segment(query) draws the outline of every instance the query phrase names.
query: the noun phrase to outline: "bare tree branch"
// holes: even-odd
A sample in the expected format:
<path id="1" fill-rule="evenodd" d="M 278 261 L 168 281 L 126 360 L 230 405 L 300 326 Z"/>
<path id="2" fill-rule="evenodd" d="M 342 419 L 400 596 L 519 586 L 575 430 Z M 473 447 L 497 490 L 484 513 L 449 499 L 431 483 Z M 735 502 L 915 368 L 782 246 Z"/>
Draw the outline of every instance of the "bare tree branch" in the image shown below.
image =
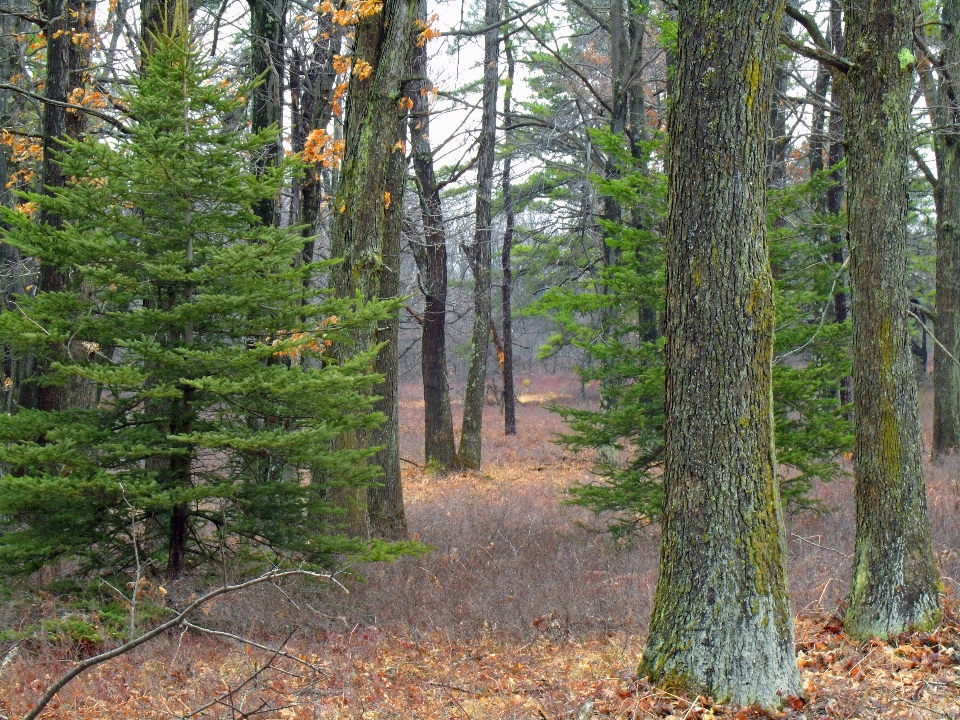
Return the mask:
<path id="1" fill-rule="evenodd" d="M 30 98 L 44 104 L 50 104 L 86 113 L 101 119 L 126 134 L 132 133 L 121 121 L 109 115 L 87 107 L 70 103 L 53 100 L 8 83 L 0 83 L 0 90 L 5 90 L 17 93 Z"/>
<path id="2" fill-rule="evenodd" d="M 490 30 L 498 28 L 513 22 L 526 15 L 546 5 L 550 0 L 541 0 L 540 2 L 521 10 L 509 17 L 487 26 L 472 30 L 465 30 L 441 32 L 439 36 L 446 36 L 462 38 L 467 38 L 481 36 Z"/>
<path id="3" fill-rule="evenodd" d="M 90 668 L 122 655 L 162 634 L 166 631 L 181 624 L 188 617 L 200 607 L 216 597 L 265 583 L 288 577 L 311 577 L 333 582 L 333 576 L 304 570 L 293 570 L 285 571 L 273 570 L 258 577 L 235 585 L 224 585 L 191 602 L 186 608 L 170 620 L 114 649 L 86 659 L 80 662 L 48 688 L 35 706 L 24 716 L 23 720 L 35 720 L 60 690 L 78 676 Z"/>
<path id="4" fill-rule="evenodd" d="M 844 73 L 849 72 L 854 66 L 853 62 L 843 57 L 817 47 L 810 47 L 798 41 L 787 33 L 781 33 L 780 38 L 781 43 L 798 54 L 826 65 L 834 69 Z"/>

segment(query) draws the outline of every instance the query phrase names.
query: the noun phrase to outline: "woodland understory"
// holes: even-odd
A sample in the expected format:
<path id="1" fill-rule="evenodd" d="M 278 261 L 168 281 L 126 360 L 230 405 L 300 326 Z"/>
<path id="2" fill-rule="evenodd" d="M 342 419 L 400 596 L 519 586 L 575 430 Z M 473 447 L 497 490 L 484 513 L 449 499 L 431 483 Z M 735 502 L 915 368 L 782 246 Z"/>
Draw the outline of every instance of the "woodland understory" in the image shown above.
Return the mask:
<path id="1" fill-rule="evenodd" d="M 596 389 L 563 372 L 519 376 L 530 381 L 519 395 L 517 437 L 505 437 L 495 430 L 497 407 L 487 404 L 486 472 L 443 476 L 424 473 L 422 465 L 422 402 L 417 385 L 405 384 L 401 394 L 401 451 L 408 522 L 412 535 L 435 548 L 425 556 L 358 568 L 358 576 L 340 576 L 349 591 L 299 582 L 263 586 L 215 601 L 194 619 L 195 624 L 258 642 L 261 648 L 181 628 L 81 676 L 57 696 L 42 717 L 53 719 L 182 718 L 213 702 L 195 718 L 400 718 L 493 720 L 524 719 L 773 717 L 794 718 L 960 718 L 960 487 L 957 464 L 925 465 L 933 540 L 944 587 L 942 620 L 933 632 L 899 636 L 888 641 L 853 642 L 842 629 L 855 527 L 850 476 L 815 488 L 815 496 L 831 509 L 821 516 L 806 512 L 788 517 L 790 589 L 804 697 L 789 698 L 780 715 L 713 704 L 708 697 L 689 697 L 654 688 L 634 672 L 645 638 L 657 570 L 657 528 L 631 542 L 615 542 L 585 510 L 562 505 L 566 487 L 588 475 L 594 458 L 568 454 L 550 441 L 563 422 L 542 405 L 553 401 L 586 406 L 596 402 Z M 77 660 L 123 642 L 111 638 L 111 618 L 88 611 L 49 589 L 6 598 L 1 625 L 21 632 L 0 644 L 0 716 L 19 718 L 49 683 Z M 171 585 L 149 584 L 144 590 L 142 622 L 208 588 L 194 576 Z M 930 446 L 932 394 L 925 385 L 920 396 L 925 445 Z M 84 633 L 69 630 L 69 620 L 84 621 Z"/>

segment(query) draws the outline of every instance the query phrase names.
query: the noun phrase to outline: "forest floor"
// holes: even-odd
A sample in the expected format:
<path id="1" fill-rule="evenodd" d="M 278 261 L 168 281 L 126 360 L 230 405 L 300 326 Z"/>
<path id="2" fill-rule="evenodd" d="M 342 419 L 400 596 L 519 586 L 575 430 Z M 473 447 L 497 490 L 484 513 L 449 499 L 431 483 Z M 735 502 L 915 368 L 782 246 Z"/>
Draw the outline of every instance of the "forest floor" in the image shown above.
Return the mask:
<path id="1" fill-rule="evenodd" d="M 656 579 L 657 539 L 654 533 L 630 542 L 614 542 L 586 512 L 561 505 L 566 486 L 589 477 L 590 458 L 570 457 L 550 441 L 563 423 L 542 406 L 551 400 L 574 404 L 596 401 L 570 374 L 522 376 L 517 438 L 504 438 L 496 406 L 487 406 L 483 472 L 440 477 L 422 471 L 422 404 L 413 385 L 405 388 L 401 410 L 404 487 L 410 533 L 434 549 L 428 554 L 387 565 L 358 568 L 366 579 L 347 582 L 350 592 L 298 582 L 257 588 L 217 600 L 195 622 L 253 640 L 270 649 L 283 645 L 286 656 L 196 631 L 171 633 L 85 673 L 62 691 L 41 717 L 82 720 L 196 717 L 206 718 L 547 720 L 599 718 L 747 718 L 767 715 L 715 705 L 707 698 L 682 697 L 654 689 L 636 675 Z M 960 463 L 948 468 L 927 467 L 930 513 L 944 587 L 944 620 L 934 632 L 901 637 L 890 643 L 850 641 L 841 626 L 854 532 L 850 479 L 817 488 L 816 495 L 835 510 L 821 517 L 806 513 L 789 519 L 790 579 L 804 698 L 790 698 L 780 718 L 834 720 L 858 718 L 960 718 Z M 24 628 L 41 629 L 26 641 L 0 641 L 0 717 L 21 718 L 48 685 L 80 659 L 104 648 L 101 616 L 51 592 L 37 590 L 8 598 L 0 607 L 0 625 L 25 637 Z M 170 587 L 149 586 L 153 606 L 177 605 L 205 588 L 196 581 Z M 88 638 L 66 629 L 72 619 L 101 631 Z M 929 392 L 924 394 L 926 437 L 929 442 Z"/>

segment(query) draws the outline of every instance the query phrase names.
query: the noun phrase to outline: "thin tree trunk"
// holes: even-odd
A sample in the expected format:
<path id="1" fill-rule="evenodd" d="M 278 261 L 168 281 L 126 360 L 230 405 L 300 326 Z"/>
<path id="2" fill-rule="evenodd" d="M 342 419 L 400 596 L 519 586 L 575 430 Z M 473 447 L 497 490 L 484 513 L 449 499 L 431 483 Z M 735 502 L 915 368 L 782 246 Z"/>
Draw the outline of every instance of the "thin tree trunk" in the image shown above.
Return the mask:
<path id="1" fill-rule="evenodd" d="M 373 69 L 367 79 L 353 78 L 346 104 L 344 130 L 345 150 L 336 194 L 331 255 L 341 260 L 332 273 L 332 284 L 337 297 L 348 299 L 359 296 L 366 302 L 384 297 L 385 273 L 396 272 L 387 259 L 394 241 L 389 235 L 399 229 L 391 211 L 401 212 L 402 194 L 394 186 L 396 171 L 390 170 L 400 140 L 400 123 L 406 115 L 401 91 L 410 69 L 410 50 L 413 46 L 413 22 L 416 16 L 416 0 L 387 0 L 379 13 L 362 19 L 355 29 L 354 57 L 368 62 Z M 369 533 L 368 492 L 364 487 L 335 492 L 333 500 L 347 511 L 348 531 L 355 535 L 364 536 Z M 357 330 L 351 342 L 343 342 L 336 350 L 341 357 L 350 357 L 369 350 L 377 340 L 376 327 Z M 344 445 L 362 448 L 373 445 L 371 433 L 356 432 L 344 438 Z M 384 478 L 384 485 L 400 481 L 396 478 Z"/>
<path id="2" fill-rule="evenodd" d="M 504 134 L 505 154 L 503 162 L 502 188 L 504 207 L 505 223 L 501 255 L 502 285 L 501 291 L 502 305 L 503 365 L 502 369 L 503 389 L 504 433 L 508 435 L 517 435 L 513 357 L 512 309 L 512 265 L 511 258 L 515 220 L 514 213 L 514 202 L 511 184 L 511 165 L 513 149 L 511 145 L 512 104 L 512 94 L 515 71 L 515 63 L 512 41 L 508 36 L 504 41 L 504 45 L 507 65 L 507 80 L 504 90 Z"/>
<path id="3" fill-rule="evenodd" d="M 73 0 L 46 0 L 44 12 L 50 20 L 46 28 L 47 44 L 47 62 L 44 95 L 51 100 L 66 104 L 73 91 L 84 87 L 90 48 L 85 43 L 78 47 L 74 42 L 74 37 L 91 31 L 95 8 L 94 4 Z M 84 131 L 86 116 L 82 113 L 68 112 L 63 106 L 48 102 L 43 104 L 42 126 L 43 142 L 42 184 L 45 192 L 50 193 L 65 186 L 66 179 L 56 156 L 64 139 L 80 137 Z M 30 358 L 24 368 L 29 376 L 20 385 L 18 403 L 19 407 L 53 411 L 63 410 L 72 406 L 87 407 L 92 400 L 92 385 L 87 381 L 72 382 L 67 385 L 41 385 L 36 381 L 46 372 L 44 367 Z M 50 265 L 40 264 L 38 290 L 42 292 L 59 292 L 68 289 L 69 278 L 61 269 Z M 61 228 L 62 218 L 46 210 L 37 219 L 53 228 Z"/>
<path id="4" fill-rule="evenodd" d="M 10 14 L 0 14 L 0 78 L 10 79 L 22 74 L 24 67 L 25 44 L 22 38 L 25 21 Z M 0 312 L 16 309 L 15 297 L 26 292 L 27 267 L 18 249 L 0 242 L 0 263 L 5 281 L 2 288 L 3 296 L 0 306 Z M 24 376 L 24 363 L 14 358 L 8 346 L 3 346 L 3 377 L 11 379 L 12 385 L 5 389 L 2 406 L 4 412 L 11 414 L 16 411 L 16 403 Z M 17 200 L 12 191 L 14 185 L 8 186 L 16 166 L 12 163 L 12 148 L 0 144 L 0 205 L 11 208 Z M 0 91 L 0 127 L 8 128 L 13 127 L 23 109 L 23 97 L 10 91 Z M 24 11 L 30 9 L 25 4 Z"/>
<path id="5" fill-rule="evenodd" d="M 784 4 L 754 0 L 680 0 L 679 47 L 670 138 L 670 200 L 667 237 L 666 313 L 667 317 L 664 500 L 659 574 L 647 646 L 639 672 L 653 680 L 736 703 L 774 707 L 801 690 L 794 652 L 793 622 L 786 585 L 786 548 L 776 472 L 772 403 L 773 283 L 769 265 L 765 213 L 766 141 L 773 63 Z"/>
<path id="6" fill-rule="evenodd" d="M 831 109 L 828 129 L 829 137 L 828 159 L 829 167 L 835 168 L 844 160 L 844 137 L 843 118 L 835 83 L 831 87 L 831 98 L 835 106 Z M 827 210 L 835 219 L 843 212 L 846 190 L 846 169 L 835 170 L 833 178 L 836 184 L 830 187 L 827 192 Z M 844 43 L 842 23 L 843 14 L 841 0 L 831 0 L 830 9 L 830 27 L 831 43 L 834 53 L 842 56 L 844 52 Z M 847 241 L 847 234 L 844 228 L 832 229 L 829 240 L 833 248 L 832 260 L 839 268 L 844 264 Z M 848 298 L 844 287 L 846 283 L 839 283 L 839 288 L 834 295 L 834 321 L 839 324 L 846 322 L 848 315 Z M 839 401 L 841 405 L 850 405 L 853 401 L 852 378 L 848 376 L 840 379 Z"/>
<path id="7" fill-rule="evenodd" d="M 950 75 L 942 77 L 935 105 L 927 104 L 935 119 L 934 124 L 945 129 L 935 133 L 934 144 L 937 168 L 937 215 L 936 236 L 937 244 L 935 336 L 952 355 L 953 359 L 938 348 L 934 353 L 934 407 L 932 457 L 936 462 L 956 452 L 960 446 L 960 371 L 955 360 L 960 352 L 960 136 L 960 108 L 957 103 L 957 90 Z M 942 7 L 942 57 L 944 64 L 954 72 L 960 60 L 960 0 L 944 0 Z"/>
<path id="8" fill-rule="evenodd" d="M 339 33 L 327 14 L 318 16 L 319 32 L 328 34 L 326 38 L 319 36 L 315 42 L 312 56 L 304 58 L 297 57 L 291 72 L 291 94 L 296 103 L 292 144 L 294 152 L 302 152 L 310 132 L 317 129 L 325 129 L 329 124 L 332 114 L 331 100 L 336 77 L 333 64 L 335 42 L 339 43 Z M 316 237 L 321 230 L 323 190 L 322 174 L 319 162 L 306 167 L 304 176 L 297 181 L 296 222 L 304 226 L 303 232 L 305 239 L 302 261 L 313 262 Z"/>
<path id="9" fill-rule="evenodd" d="M 939 617 L 938 578 L 932 550 L 921 461 L 917 390 L 908 338 L 907 249 L 907 159 L 912 71 L 900 50 L 913 46 L 914 19 L 919 9 L 913 0 L 872 0 L 847 6 L 845 48 L 854 68 L 836 79 L 846 125 L 851 280 L 854 299 L 853 318 L 854 461 L 857 527 L 849 608 L 845 628 L 853 637 L 888 637 L 914 627 L 930 628 Z"/>
<path id="10" fill-rule="evenodd" d="M 285 45 L 284 30 L 289 0 L 249 0 L 251 44 L 251 74 L 263 81 L 251 91 L 251 126 L 254 133 L 273 126 L 283 128 L 283 102 L 284 56 Z M 265 225 L 280 225 L 280 197 L 262 199 L 254 210 Z M 283 156 L 282 140 L 279 134 L 276 139 L 255 162 L 261 170 L 278 166 Z"/>
<path id="11" fill-rule="evenodd" d="M 425 465 L 442 472 L 456 466 L 456 452 L 446 364 L 446 314 L 448 281 L 446 240 L 440 191 L 436 178 L 429 134 L 430 101 L 432 86 L 427 75 L 428 67 L 426 46 L 414 47 L 413 74 L 417 80 L 413 86 L 413 105 L 410 123 L 412 159 L 418 190 L 424 233 L 423 246 L 413 248 L 425 300 L 423 322 L 421 364 L 424 399 L 425 436 L 424 434 Z M 418 17 L 425 22 L 427 18 L 426 0 L 418 2 Z"/>
<path id="12" fill-rule="evenodd" d="M 477 182 L 475 233 L 473 243 L 466 248 L 474 278 L 474 318 L 458 460 L 462 468 L 479 469 L 481 464 L 482 426 L 491 316 L 491 280 L 492 192 L 496 134 L 496 101 L 498 82 L 499 29 L 493 28 L 485 32 L 484 77 Z M 499 0 L 486 0 L 485 26 L 494 26 L 499 19 Z"/>

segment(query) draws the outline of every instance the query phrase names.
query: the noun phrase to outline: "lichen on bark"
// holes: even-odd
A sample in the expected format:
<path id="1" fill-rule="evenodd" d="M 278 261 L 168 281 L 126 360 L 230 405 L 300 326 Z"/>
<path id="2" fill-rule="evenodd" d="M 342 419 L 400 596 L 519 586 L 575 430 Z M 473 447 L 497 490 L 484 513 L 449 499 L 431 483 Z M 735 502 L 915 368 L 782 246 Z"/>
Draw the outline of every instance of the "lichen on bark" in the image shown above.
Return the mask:
<path id="1" fill-rule="evenodd" d="M 765 225 L 766 134 L 773 61 L 784 4 L 737 0 L 682 1 L 679 5 L 679 46 L 670 145 L 670 205 L 667 235 L 666 449 L 660 570 L 649 637 L 639 671 L 656 682 L 710 695 L 719 700 L 774 707 L 800 692 L 785 571 L 786 551 L 773 444 L 772 385 L 773 297 Z"/>

